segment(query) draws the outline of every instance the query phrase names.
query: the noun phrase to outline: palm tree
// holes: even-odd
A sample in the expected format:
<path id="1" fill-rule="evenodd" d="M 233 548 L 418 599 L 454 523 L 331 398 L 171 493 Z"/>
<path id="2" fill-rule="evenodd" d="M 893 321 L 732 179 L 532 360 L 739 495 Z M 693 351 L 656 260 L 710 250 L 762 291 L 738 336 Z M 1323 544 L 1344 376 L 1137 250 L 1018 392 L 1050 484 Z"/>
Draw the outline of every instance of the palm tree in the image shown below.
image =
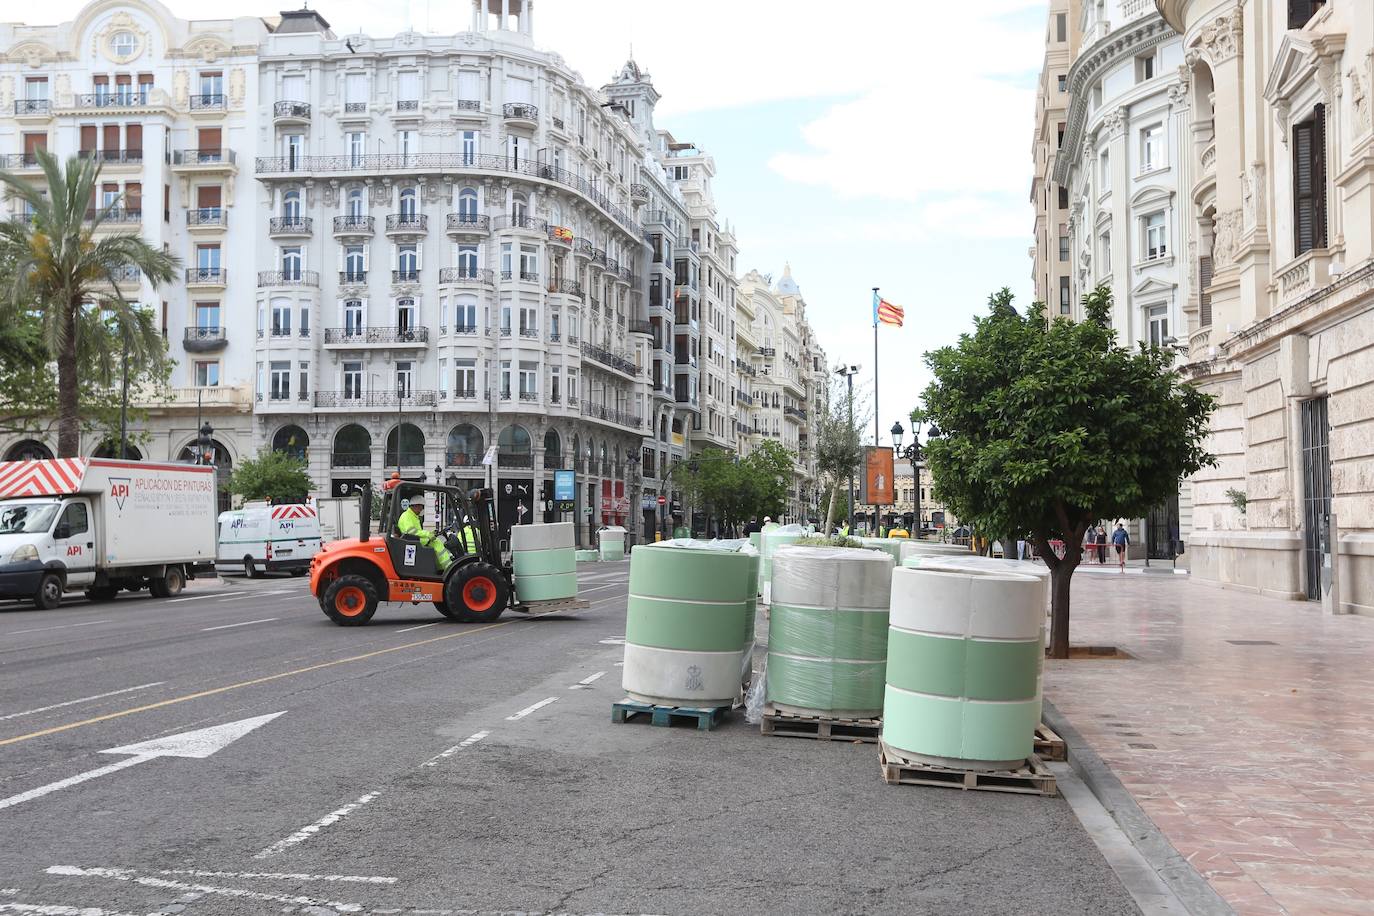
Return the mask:
<path id="1" fill-rule="evenodd" d="M 155 365 L 165 360 L 165 344 L 148 311 L 125 299 L 117 281 L 132 266 L 156 286 L 173 281 L 178 259 L 144 242 L 133 223 L 128 231 L 101 231 L 102 224 L 110 221 L 122 203 L 120 198 L 100 207 L 94 206 L 101 167 L 96 156 L 72 156 L 64 164 L 45 150 L 35 154 L 43 171 L 47 189 L 10 172 L 0 169 L 0 185 L 27 204 L 27 216 L 0 221 L 0 321 L 27 315 L 37 319 L 48 358 L 56 363 L 58 387 L 58 456 L 77 457 L 81 436 L 80 391 L 84 380 L 110 386 L 117 356 L 136 364 Z"/>

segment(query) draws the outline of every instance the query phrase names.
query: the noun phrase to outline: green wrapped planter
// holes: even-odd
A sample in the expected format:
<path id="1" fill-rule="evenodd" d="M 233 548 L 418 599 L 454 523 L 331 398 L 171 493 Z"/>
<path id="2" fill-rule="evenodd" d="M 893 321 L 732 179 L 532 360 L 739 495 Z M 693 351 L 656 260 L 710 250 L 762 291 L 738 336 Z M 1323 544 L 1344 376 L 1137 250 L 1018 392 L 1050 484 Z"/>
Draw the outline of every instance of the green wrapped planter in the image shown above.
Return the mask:
<path id="1" fill-rule="evenodd" d="M 584 549 L 575 551 L 575 558 L 576 562 L 594 562 L 599 561 L 600 557 L 598 550 Z"/>
<path id="2" fill-rule="evenodd" d="M 770 706 L 798 714 L 851 718 L 871 718 L 881 715 L 885 680 L 891 571 L 894 565 L 889 555 L 869 550 L 791 546 L 780 549 L 774 556 L 766 694 Z"/>
<path id="3" fill-rule="evenodd" d="M 1032 753 L 1035 729 L 1041 713 L 1040 671 L 1043 659 L 1043 589 L 1037 578 L 989 570 L 902 566 L 893 572 L 882 737 L 888 747 L 917 760 L 968 769 L 996 770 L 1017 767 Z"/>
<path id="4" fill-rule="evenodd" d="M 867 549 L 881 551 L 890 556 L 895 565 L 901 562 L 901 545 L 906 543 L 905 539 L 897 539 L 864 537 L 858 540 Z"/>
<path id="5" fill-rule="evenodd" d="M 614 561 L 623 560 L 625 555 L 625 547 L 626 529 L 619 526 L 609 526 L 598 530 L 598 542 L 600 553 L 600 560 L 605 561 Z"/>
<path id="6" fill-rule="evenodd" d="M 632 699 L 672 705 L 727 705 L 742 697 L 741 687 L 750 665 L 758 558 L 744 553 L 688 544 L 659 544 L 638 546 L 631 556 L 626 625 L 626 646 L 622 685 Z"/>
<path id="7" fill-rule="evenodd" d="M 803 537 L 798 526 L 779 527 L 774 526 L 763 531 L 760 538 L 760 564 L 758 590 L 760 594 L 764 594 L 764 586 L 772 581 L 773 557 L 779 548 L 796 544 Z"/>
<path id="8" fill-rule="evenodd" d="M 530 576 L 517 576 L 515 582 L 517 595 L 522 602 L 553 600 L 577 597 L 577 581 L 575 572 L 568 572 Z"/>
<path id="9" fill-rule="evenodd" d="M 572 547 L 539 550 L 512 551 L 513 572 L 517 577 L 568 573 L 575 573 L 576 557 Z"/>

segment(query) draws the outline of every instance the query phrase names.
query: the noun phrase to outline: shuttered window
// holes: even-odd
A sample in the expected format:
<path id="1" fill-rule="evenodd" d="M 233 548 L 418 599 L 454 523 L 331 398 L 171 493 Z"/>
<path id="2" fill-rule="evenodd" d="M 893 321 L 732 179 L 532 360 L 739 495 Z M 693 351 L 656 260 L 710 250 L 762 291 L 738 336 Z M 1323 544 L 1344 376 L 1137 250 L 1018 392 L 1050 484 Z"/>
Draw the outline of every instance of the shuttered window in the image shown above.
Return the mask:
<path id="1" fill-rule="evenodd" d="M 1288 0 L 1288 29 L 1302 29 L 1316 12 L 1325 6 L 1325 0 Z"/>
<path id="2" fill-rule="evenodd" d="M 1294 217 L 1294 255 L 1298 256 L 1315 248 L 1325 248 L 1327 244 L 1325 122 L 1325 105 L 1316 105 L 1312 118 L 1294 125 L 1292 151 L 1293 161 Z"/>
<path id="3" fill-rule="evenodd" d="M 1213 272 L 1213 258 L 1209 255 L 1199 257 L 1199 274 L 1198 278 L 1199 294 L 1199 327 L 1210 327 L 1212 323 L 1212 306 L 1210 293 L 1208 290 L 1212 282 Z"/>

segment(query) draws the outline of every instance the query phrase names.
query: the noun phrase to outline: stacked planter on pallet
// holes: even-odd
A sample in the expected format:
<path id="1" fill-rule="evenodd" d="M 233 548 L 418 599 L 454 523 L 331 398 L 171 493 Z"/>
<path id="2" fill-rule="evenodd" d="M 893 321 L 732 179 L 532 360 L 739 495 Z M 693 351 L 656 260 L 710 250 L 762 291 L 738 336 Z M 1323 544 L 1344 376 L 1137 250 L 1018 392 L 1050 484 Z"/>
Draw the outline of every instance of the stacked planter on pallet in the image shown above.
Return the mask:
<path id="1" fill-rule="evenodd" d="M 898 562 L 903 565 L 909 558 L 924 556 L 973 556 L 968 547 L 959 545 L 937 542 L 918 540 L 903 540 L 901 544 Z"/>
<path id="2" fill-rule="evenodd" d="M 517 592 L 522 602 L 567 599 L 577 596 L 576 566 L 573 523 L 565 522 L 514 526 L 511 532 L 512 561 Z"/>
<path id="3" fill-rule="evenodd" d="M 760 574 L 758 586 L 759 595 L 765 593 L 764 586 L 770 582 L 772 570 L 772 558 L 778 548 L 792 545 L 803 538 L 801 526 L 797 525 L 771 527 L 763 531 L 760 540 Z"/>
<path id="4" fill-rule="evenodd" d="M 732 704 L 742 696 L 742 686 L 752 650 L 752 620 L 759 558 L 749 553 L 710 548 L 689 542 L 642 545 L 632 551 L 622 685 L 631 698 L 647 703 L 699 707 Z"/>
<path id="5" fill-rule="evenodd" d="M 605 561 L 615 561 L 624 560 L 626 531 L 622 526 L 610 526 L 601 529 L 598 533 L 598 541 L 600 552 L 600 560 Z"/>
<path id="6" fill-rule="evenodd" d="M 871 718 L 882 714 L 890 591 L 893 565 L 889 556 L 870 550 L 791 546 L 777 551 L 773 563 L 766 701 L 775 709 L 787 713 L 836 718 Z"/>
<path id="7" fill-rule="evenodd" d="M 966 570 L 950 571 L 903 567 L 893 571 L 887 671 L 882 739 L 887 747 L 915 761 L 970 770 L 1000 770 L 1018 768 L 1031 754 L 1041 710 L 1040 673 L 1043 657 L 1043 589 L 1034 577 Z"/>

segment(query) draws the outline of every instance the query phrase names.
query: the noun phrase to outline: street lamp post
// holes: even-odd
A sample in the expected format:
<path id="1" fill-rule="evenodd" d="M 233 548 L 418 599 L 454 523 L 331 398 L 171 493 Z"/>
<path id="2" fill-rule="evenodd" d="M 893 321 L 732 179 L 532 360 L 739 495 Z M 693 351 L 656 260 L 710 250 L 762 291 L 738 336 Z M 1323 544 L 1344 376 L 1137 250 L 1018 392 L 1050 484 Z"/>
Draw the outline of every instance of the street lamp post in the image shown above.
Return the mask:
<path id="1" fill-rule="evenodd" d="M 910 461 L 913 472 L 914 529 L 913 537 L 920 539 L 924 528 L 922 517 L 920 468 L 921 450 L 919 438 L 921 423 L 913 422 L 913 442 L 903 449 L 901 443 L 905 430 L 900 421 L 896 421 L 890 431 L 893 439 L 897 455 Z M 940 433 L 937 427 L 932 425 L 928 433 L 928 438 L 938 438 Z"/>
<path id="2" fill-rule="evenodd" d="M 838 368 L 836 373 L 846 378 L 848 391 L 848 426 L 847 435 L 853 435 L 853 378 L 858 372 L 860 367 L 856 365 L 849 365 Z M 855 479 L 852 470 L 849 477 L 847 529 L 852 533 L 854 524 L 854 505 Z"/>

